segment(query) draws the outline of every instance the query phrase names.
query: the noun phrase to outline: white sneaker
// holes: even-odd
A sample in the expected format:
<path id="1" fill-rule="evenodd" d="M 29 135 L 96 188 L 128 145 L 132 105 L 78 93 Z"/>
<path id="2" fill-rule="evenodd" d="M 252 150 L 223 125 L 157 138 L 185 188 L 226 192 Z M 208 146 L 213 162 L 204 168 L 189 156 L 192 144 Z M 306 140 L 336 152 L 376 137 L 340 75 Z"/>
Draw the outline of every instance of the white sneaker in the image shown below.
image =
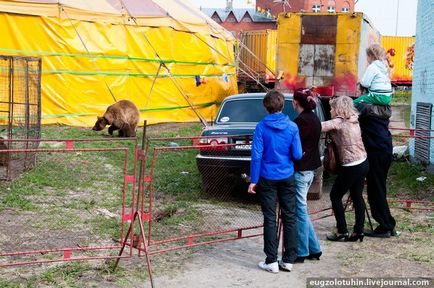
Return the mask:
<path id="1" fill-rule="evenodd" d="M 267 264 L 263 261 L 262 261 L 258 263 L 259 268 L 260 268 L 268 272 L 274 273 L 278 273 L 279 271 L 279 267 L 278 262 L 275 262 Z"/>
<path id="2" fill-rule="evenodd" d="M 279 268 L 285 271 L 290 272 L 291 272 L 293 266 L 294 265 L 290 263 L 286 263 L 280 260 L 278 263 Z"/>

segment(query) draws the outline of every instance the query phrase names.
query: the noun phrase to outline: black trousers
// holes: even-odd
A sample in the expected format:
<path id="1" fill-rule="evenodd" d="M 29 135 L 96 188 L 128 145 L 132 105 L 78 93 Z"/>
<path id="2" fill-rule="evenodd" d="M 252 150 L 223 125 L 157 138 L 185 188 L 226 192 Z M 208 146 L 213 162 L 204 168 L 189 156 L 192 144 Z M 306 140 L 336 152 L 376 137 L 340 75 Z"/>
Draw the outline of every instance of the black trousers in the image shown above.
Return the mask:
<path id="1" fill-rule="evenodd" d="M 294 175 L 288 178 L 280 180 L 268 180 L 261 177 L 258 183 L 257 191 L 259 197 L 264 218 L 264 251 L 266 255 L 266 264 L 277 262 L 278 246 L 277 222 L 276 213 L 276 201 L 278 197 L 281 210 L 281 216 L 283 227 L 283 240 L 284 252 L 281 260 L 286 263 L 294 263 L 297 256 L 297 223 L 295 201 L 296 193 Z"/>
<path id="2" fill-rule="evenodd" d="M 372 217 L 377 221 L 379 225 L 375 230 L 376 232 L 381 233 L 391 231 L 395 228 L 396 222 L 394 218 L 392 217 L 387 200 L 387 193 L 386 182 L 387 176 L 393 157 L 391 154 L 384 154 L 377 153 L 373 154 L 368 154 L 368 159 L 370 167 L 367 177 L 367 188 L 368 200 L 370 207 Z"/>
<path id="3" fill-rule="evenodd" d="M 340 167 L 336 178 L 331 190 L 330 195 L 333 210 L 337 224 L 337 232 L 342 234 L 344 233 L 348 233 L 347 225 L 345 217 L 345 211 L 342 203 L 342 199 L 349 189 L 355 212 L 355 224 L 353 230 L 356 233 L 364 233 L 365 205 L 362 194 L 364 186 L 365 178 L 368 172 L 370 166 L 367 160 L 363 162 L 355 166 L 347 166 L 349 167 L 342 166 Z"/>

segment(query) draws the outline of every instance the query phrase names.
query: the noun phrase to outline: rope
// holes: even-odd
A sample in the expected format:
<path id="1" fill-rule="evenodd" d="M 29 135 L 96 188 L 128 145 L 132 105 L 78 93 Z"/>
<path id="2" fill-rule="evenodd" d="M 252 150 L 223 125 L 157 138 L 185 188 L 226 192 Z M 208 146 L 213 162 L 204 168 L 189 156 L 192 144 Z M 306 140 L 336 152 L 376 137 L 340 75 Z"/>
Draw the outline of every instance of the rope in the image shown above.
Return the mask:
<path id="1" fill-rule="evenodd" d="M 264 91 L 268 92 L 269 90 L 268 88 L 263 85 L 260 81 L 256 79 L 238 65 L 236 65 L 236 68 L 247 75 L 251 77 L 252 81 L 253 80 L 264 89 Z M 198 39 L 204 43 L 210 48 L 216 52 L 220 55 L 225 59 L 231 62 L 231 59 L 230 59 L 225 55 L 207 43 L 197 35 L 195 34 L 194 34 Z"/>
<path id="2" fill-rule="evenodd" d="M 257 79 L 251 74 L 247 72 L 238 65 L 239 62 L 235 63 L 236 68 L 249 77 L 265 90 L 263 91 L 267 92 L 271 90 L 266 87 Z M 231 62 L 231 60 L 219 51 L 214 48 L 207 43 L 198 36 L 195 33 L 195 35 L 199 40 L 203 42 L 209 47 L 220 55 L 224 58 L 230 62 Z M 222 36 L 224 38 L 223 32 L 216 29 L 205 19 L 205 21 L 209 26 L 212 31 L 217 34 Z M 275 73 L 269 68 L 264 64 L 266 68 L 271 71 L 275 77 Z M 247 67 L 251 69 L 252 70 L 250 67 L 240 60 L 238 60 L 242 63 Z M 252 55 L 256 56 L 254 53 L 249 50 Z M 236 58 L 239 59 L 239 53 Z"/>
<path id="3" fill-rule="evenodd" d="M 160 59 L 160 65 L 166 69 L 170 78 L 177 89 L 181 94 L 190 106 L 203 125 L 207 128 L 208 124 L 206 120 L 199 112 L 196 108 L 194 104 L 189 97 L 184 91 L 183 89 L 176 79 L 176 78 L 173 77 L 169 68 L 162 60 L 162 59 L 159 54 L 150 41 L 144 32 L 142 31 L 141 33 L 150 46 L 154 52 L 157 58 Z M 119 0 L 119 1 L 127 13 L 130 18 L 132 19 L 136 26 L 139 26 L 136 20 L 132 15 L 122 0 Z"/>
<path id="4" fill-rule="evenodd" d="M 149 102 L 151 98 L 151 94 L 153 90 L 157 77 L 158 78 L 162 65 L 161 62 L 158 68 L 157 72 L 153 80 L 150 91 L 149 90 L 148 98 L 146 100 L 145 107 L 147 107 Z"/>
<path id="5" fill-rule="evenodd" d="M 135 57 L 119 55 L 90 55 L 92 57 L 98 59 L 116 59 L 137 61 L 154 62 L 160 62 L 180 64 L 191 65 L 214 65 L 218 66 L 223 65 L 216 62 L 210 62 L 190 61 L 186 61 L 171 59 L 165 59 L 161 60 L 152 58 L 139 57 Z M 44 51 L 40 51 L 21 49 L 15 49 L 1 48 L 0 46 L 0 51 L 8 53 L 17 53 L 37 55 L 44 55 L 66 57 L 89 57 L 90 54 L 72 53 L 64 53 Z M 225 66 L 235 66 L 228 64 L 223 64 Z"/>
<path id="6" fill-rule="evenodd" d="M 272 73 L 274 77 L 276 77 L 276 73 L 257 57 L 256 54 L 253 53 L 245 44 L 240 41 L 240 43 L 246 51 L 250 53 L 253 57 L 259 61 L 259 64 L 263 65 L 264 67 Z"/>

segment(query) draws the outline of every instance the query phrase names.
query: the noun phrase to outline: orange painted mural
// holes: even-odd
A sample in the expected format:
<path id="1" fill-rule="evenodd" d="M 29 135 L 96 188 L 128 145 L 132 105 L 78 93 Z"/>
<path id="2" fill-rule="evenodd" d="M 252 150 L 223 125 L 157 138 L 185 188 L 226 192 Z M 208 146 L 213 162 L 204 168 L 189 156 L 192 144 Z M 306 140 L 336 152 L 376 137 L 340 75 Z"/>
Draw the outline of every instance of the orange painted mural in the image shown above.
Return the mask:
<path id="1" fill-rule="evenodd" d="M 383 36 L 381 41 L 382 45 L 387 52 L 389 65 L 391 72 L 391 79 L 393 84 L 398 85 L 405 85 L 407 86 L 412 84 L 412 74 L 414 57 L 415 37 L 391 36 Z"/>

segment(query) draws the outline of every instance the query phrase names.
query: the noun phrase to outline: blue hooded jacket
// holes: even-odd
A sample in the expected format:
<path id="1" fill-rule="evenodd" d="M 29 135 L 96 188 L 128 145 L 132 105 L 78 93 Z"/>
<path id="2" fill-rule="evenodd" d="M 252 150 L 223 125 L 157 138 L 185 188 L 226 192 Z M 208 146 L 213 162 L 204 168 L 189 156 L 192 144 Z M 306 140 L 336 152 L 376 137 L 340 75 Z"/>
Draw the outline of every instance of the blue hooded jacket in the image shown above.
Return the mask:
<path id="1" fill-rule="evenodd" d="M 257 184 L 260 176 L 268 180 L 279 180 L 287 178 L 294 174 L 294 167 L 293 160 L 300 160 L 302 157 L 302 148 L 297 125 L 293 122 L 284 113 L 269 114 L 258 123 L 255 130 L 253 139 L 250 171 L 251 183 Z"/>

